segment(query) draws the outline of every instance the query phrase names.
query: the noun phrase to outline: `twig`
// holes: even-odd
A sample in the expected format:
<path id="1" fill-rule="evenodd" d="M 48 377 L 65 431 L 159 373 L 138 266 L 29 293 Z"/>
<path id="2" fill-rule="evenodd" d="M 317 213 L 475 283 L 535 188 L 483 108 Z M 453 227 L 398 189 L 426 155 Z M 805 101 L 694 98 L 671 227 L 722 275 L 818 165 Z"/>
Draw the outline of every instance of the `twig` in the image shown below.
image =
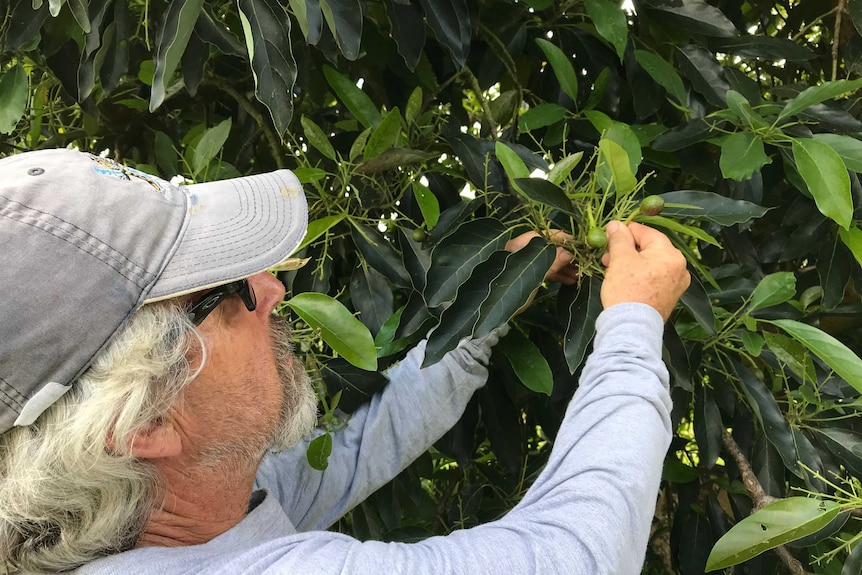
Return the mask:
<path id="1" fill-rule="evenodd" d="M 813 27 L 819 24 L 822 20 L 830 15 L 835 12 L 837 8 L 833 8 L 827 12 L 817 17 L 799 31 L 798 33 L 791 37 L 791 41 L 796 41 L 809 31 Z"/>
<path id="2" fill-rule="evenodd" d="M 471 88 L 480 104 L 482 108 L 485 119 L 489 126 L 491 132 L 496 139 L 499 127 L 495 122 L 488 102 L 484 96 L 478 82 L 478 78 L 465 66 L 465 70 L 469 78 L 471 84 Z"/>
<path id="3" fill-rule="evenodd" d="M 836 81 L 837 77 L 838 59 L 838 54 L 840 39 L 842 18 L 846 5 L 846 0 L 839 0 L 836 9 L 835 21 L 832 45 L 832 81 Z"/>
<path id="4" fill-rule="evenodd" d="M 722 442 L 725 448 L 734 460 L 739 470 L 744 484 L 754 502 L 753 513 L 778 499 L 767 494 L 760 483 L 749 462 L 735 441 L 726 430 L 722 428 Z M 775 552 L 793 575 L 806 575 L 806 571 L 800 562 L 782 545 L 774 549 Z"/>

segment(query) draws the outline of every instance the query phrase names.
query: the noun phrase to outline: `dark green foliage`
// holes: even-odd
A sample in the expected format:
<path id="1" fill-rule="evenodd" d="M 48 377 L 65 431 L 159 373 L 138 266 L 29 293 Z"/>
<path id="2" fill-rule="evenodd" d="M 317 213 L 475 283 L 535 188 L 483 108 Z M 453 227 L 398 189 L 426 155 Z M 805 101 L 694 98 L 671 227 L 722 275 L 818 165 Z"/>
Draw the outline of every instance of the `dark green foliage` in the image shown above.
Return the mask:
<path id="1" fill-rule="evenodd" d="M 703 573 L 716 542 L 767 496 L 785 498 L 815 491 L 861 509 L 862 499 L 850 495 L 862 470 L 862 361 L 862 317 L 861 142 L 862 0 L 843 1 L 840 21 L 832 3 L 802 0 L 772 3 L 749 0 L 638 0 L 629 14 L 608 0 L 573 1 L 449 0 L 245 0 L 220 4 L 191 0 L 137 2 L 0 0 L 0 153 L 66 145 L 108 154 L 137 168 L 203 181 L 282 167 L 294 169 L 306 188 L 313 222 L 301 255 L 312 259 L 305 268 L 279 274 L 290 290 L 330 296 L 294 300 L 296 338 L 326 402 L 325 426 L 334 434 L 343 421 L 332 408 L 350 412 L 386 383 L 383 376 L 356 366 L 392 365 L 433 327 L 428 364 L 469 335 L 480 335 L 517 312 L 535 286 L 540 292 L 494 353 L 489 386 L 476 395 L 461 421 L 432 450 L 338 524 L 358 537 L 410 541 L 491 520 L 512 506 L 544 463 L 592 339 L 600 304 L 601 249 L 587 248 L 587 233 L 612 218 L 626 218 L 646 196 L 661 195 L 662 213 L 631 217 L 664 230 L 689 260 L 693 281 L 667 326 L 664 349 L 673 387 L 675 437 L 668 458 L 644 573 Z M 843 513 L 824 517 L 786 501 L 801 528 L 780 538 L 809 572 L 856 574 L 862 561 L 859 522 Z M 514 257 L 502 250 L 509 239 L 530 229 L 568 231 L 582 275 L 579 288 L 539 284 L 555 248 L 538 239 Z M 748 560 L 737 572 L 772 573 L 786 569 L 787 556 L 768 552 Z M 364 342 L 365 353 L 339 354 L 327 334 Z M 309 455 L 315 467 L 326 466 L 327 434 Z M 764 541 L 741 541 L 733 553 L 767 549 Z M 744 472 L 753 474 L 762 491 L 742 482 Z M 338 304 L 356 315 L 366 328 L 352 324 Z"/>

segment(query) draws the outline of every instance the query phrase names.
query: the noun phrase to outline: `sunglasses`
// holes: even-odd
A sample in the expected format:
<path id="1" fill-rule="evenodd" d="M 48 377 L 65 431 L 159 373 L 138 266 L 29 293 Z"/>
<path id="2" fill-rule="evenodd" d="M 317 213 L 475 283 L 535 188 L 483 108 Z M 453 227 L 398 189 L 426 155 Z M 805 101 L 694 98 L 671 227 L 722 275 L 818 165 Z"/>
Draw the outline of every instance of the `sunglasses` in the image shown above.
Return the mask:
<path id="1" fill-rule="evenodd" d="M 239 295 L 248 311 L 254 311 L 256 308 L 256 298 L 253 290 L 246 279 L 241 279 L 213 289 L 192 305 L 187 312 L 190 319 L 195 326 L 200 325 L 203 321 L 221 302 L 235 294 Z"/>

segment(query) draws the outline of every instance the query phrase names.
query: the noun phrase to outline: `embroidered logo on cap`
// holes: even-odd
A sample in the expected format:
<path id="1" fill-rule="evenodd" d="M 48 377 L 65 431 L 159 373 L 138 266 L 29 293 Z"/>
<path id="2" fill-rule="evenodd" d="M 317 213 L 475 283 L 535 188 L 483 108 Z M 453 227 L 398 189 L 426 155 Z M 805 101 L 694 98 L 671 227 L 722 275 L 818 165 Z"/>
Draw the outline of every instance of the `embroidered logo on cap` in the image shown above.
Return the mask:
<path id="1" fill-rule="evenodd" d="M 108 158 L 90 155 L 90 157 L 98 164 L 93 167 L 94 171 L 98 174 L 130 182 L 132 178 L 143 180 L 149 184 L 167 200 L 171 199 L 168 190 L 174 187 L 171 184 L 161 179 L 141 171 L 123 165 Z"/>

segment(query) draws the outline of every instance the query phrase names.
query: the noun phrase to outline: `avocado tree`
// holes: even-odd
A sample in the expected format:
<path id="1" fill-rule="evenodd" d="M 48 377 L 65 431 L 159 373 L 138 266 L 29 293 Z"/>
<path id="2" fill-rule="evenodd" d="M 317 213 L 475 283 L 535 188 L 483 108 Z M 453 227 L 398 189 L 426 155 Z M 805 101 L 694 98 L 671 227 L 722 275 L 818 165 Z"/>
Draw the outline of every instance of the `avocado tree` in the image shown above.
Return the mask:
<path id="1" fill-rule="evenodd" d="M 495 349 L 489 386 L 478 392 L 459 424 L 428 453 L 338 524 L 356 537 L 409 541 L 491 520 L 513 505 L 545 461 L 590 344 L 600 305 L 602 237 L 595 230 L 614 218 L 661 228 L 688 258 L 693 281 L 665 330 L 665 358 L 671 372 L 675 437 L 668 453 L 644 573 L 698 574 L 703 572 L 856 574 L 862 569 L 859 479 L 862 468 L 862 301 L 862 185 L 862 110 L 862 1 L 638 0 L 624 6 L 610 0 L 314 0 L 211 2 L 200 0 L 0 0 L 0 154 L 62 145 L 107 154 L 136 168 L 198 182 L 287 166 L 304 182 L 312 219 L 300 252 L 307 266 L 278 272 L 290 293 L 282 311 L 294 317 L 294 333 L 325 405 L 322 423 L 334 434 L 356 406 L 387 383 L 382 371 L 428 334 L 426 365 L 435 362 L 465 336 L 480 337 L 507 320 L 514 327 Z M 543 275 L 554 255 L 560 229 L 581 273 L 577 287 L 543 284 Z M 510 237 L 531 229 L 542 235 L 516 254 L 503 250 Z M 328 434 L 308 450 L 311 465 L 326 466 Z"/>

